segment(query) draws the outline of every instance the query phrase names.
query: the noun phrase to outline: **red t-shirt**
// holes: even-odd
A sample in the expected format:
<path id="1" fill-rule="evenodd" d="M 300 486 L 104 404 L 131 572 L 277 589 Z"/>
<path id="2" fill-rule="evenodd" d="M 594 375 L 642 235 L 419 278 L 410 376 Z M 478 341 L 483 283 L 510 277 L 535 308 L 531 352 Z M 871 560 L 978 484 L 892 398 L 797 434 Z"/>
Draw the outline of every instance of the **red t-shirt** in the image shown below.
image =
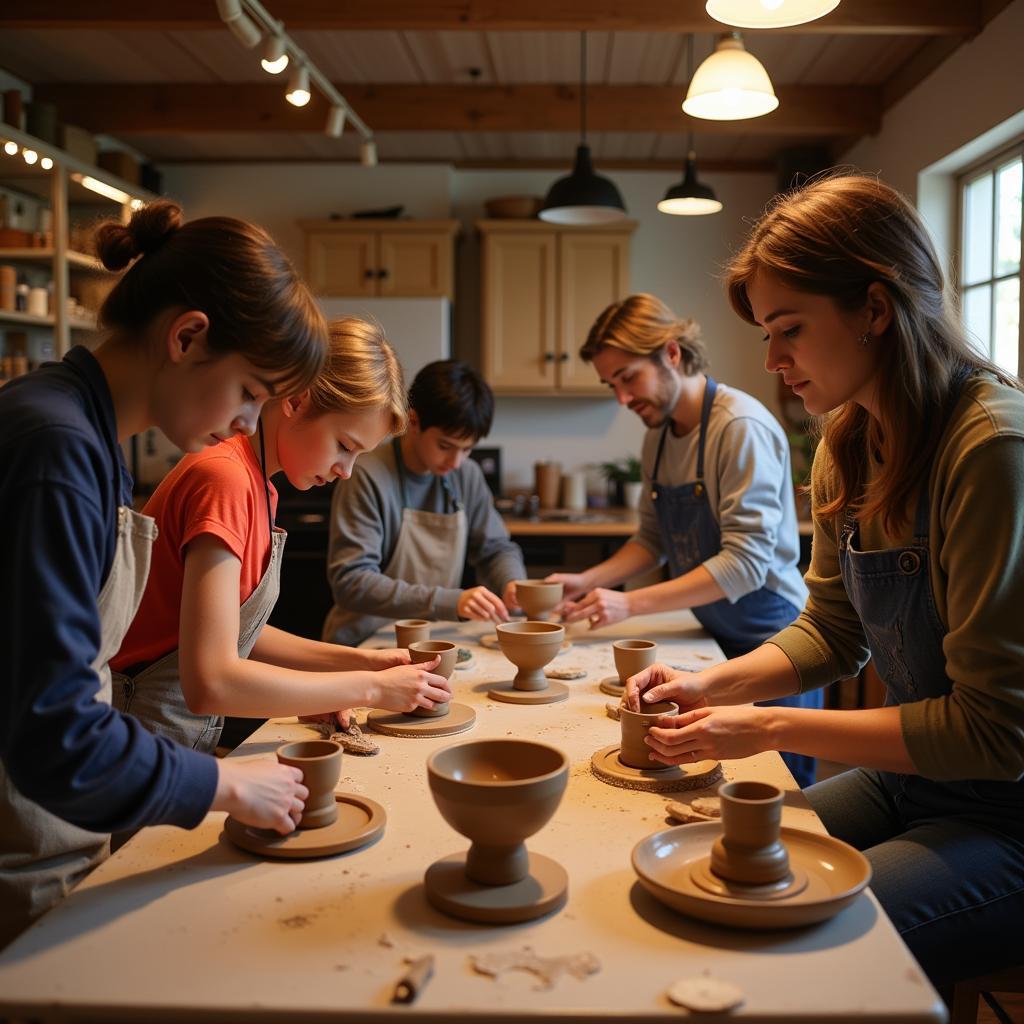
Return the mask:
<path id="1" fill-rule="evenodd" d="M 110 665 L 118 671 L 157 660 L 179 646 L 179 622 L 186 548 L 193 539 L 204 534 L 216 536 L 241 562 L 239 606 L 252 594 L 268 567 L 271 547 L 265 487 L 261 467 L 246 437 L 235 437 L 218 445 L 184 457 L 160 484 L 142 511 L 155 519 L 160 533 L 153 546 L 151 568 L 141 605 L 120 649 Z M 276 511 L 277 491 L 270 483 L 271 508 Z"/>

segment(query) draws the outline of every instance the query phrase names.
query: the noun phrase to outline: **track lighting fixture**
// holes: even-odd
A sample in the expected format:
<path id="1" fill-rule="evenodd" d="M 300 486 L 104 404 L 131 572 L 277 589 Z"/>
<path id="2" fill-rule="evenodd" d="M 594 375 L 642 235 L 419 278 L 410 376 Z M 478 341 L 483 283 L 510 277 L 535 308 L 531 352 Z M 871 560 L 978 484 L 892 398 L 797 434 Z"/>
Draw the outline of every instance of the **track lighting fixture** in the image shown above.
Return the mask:
<path id="1" fill-rule="evenodd" d="M 297 107 L 302 107 L 308 104 L 311 98 L 309 78 L 309 71 L 305 65 L 297 63 L 293 70 L 286 95 L 288 102 Z"/>
<path id="2" fill-rule="evenodd" d="M 270 35 L 267 39 L 261 64 L 262 68 L 270 74 L 277 75 L 284 71 L 288 67 L 289 59 L 284 40 L 280 35 Z"/>
<path id="3" fill-rule="evenodd" d="M 217 0 L 217 7 L 219 16 L 239 42 L 247 49 L 252 49 L 261 41 L 262 34 L 258 26 L 248 15 L 243 8 L 241 0 Z"/>

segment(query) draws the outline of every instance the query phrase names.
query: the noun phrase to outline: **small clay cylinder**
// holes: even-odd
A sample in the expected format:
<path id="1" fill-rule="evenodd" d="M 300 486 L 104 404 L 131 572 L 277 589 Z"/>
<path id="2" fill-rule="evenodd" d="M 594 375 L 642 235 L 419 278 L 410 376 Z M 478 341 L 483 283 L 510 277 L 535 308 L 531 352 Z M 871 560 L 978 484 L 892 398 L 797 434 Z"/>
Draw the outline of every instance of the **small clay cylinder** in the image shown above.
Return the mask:
<path id="1" fill-rule="evenodd" d="M 719 789 L 723 833 L 712 846 L 710 868 L 713 873 L 731 882 L 750 885 L 763 885 L 780 881 L 789 874 L 788 854 L 780 839 L 783 792 L 772 784 L 749 781 L 724 783 Z"/>
<path id="2" fill-rule="evenodd" d="M 441 660 L 436 668 L 431 670 L 434 674 L 441 675 L 446 679 L 450 678 L 456 664 L 458 648 L 456 644 L 449 641 L 428 641 L 415 642 L 409 645 L 409 653 L 413 664 L 429 662 L 439 655 Z M 419 707 L 414 708 L 410 714 L 419 717 L 435 718 L 447 715 L 449 711 L 449 702 L 435 704 L 434 708 L 430 709 Z"/>
<path id="3" fill-rule="evenodd" d="M 656 725 L 664 717 L 678 714 L 678 705 L 668 700 L 647 705 L 645 712 L 633 712 L 624 705 L 619 708 L 619 717 L 621 732 L 621 743 L 619 759 L 624 765 L 634 768 L 654 771 L 667 769 L 672 767 L 649 759 L 652 749 L 643 741 L 651 725 Z"/>
<path id="4" fill-rule="evenodd" d="M 421 619 L 406 619 L 396 621 L 395 625 L 396 641 L 396 647 L 407 648 L 413 643 L 430 640 L 431 625 L 429 621 Z"/>
<path id="5" fill-rule="evenodd" d="M 516 599 L 529 620 L 542 621 L 547 612 L 555 608 L 562 599 L 564 588 L 563 584 L 559 582 L 548 583 L 541 580 L 516 580 Z"/>
<path id="6" fill-rule="evenodd" d="M 334 795 L 334 789 L 340 777 L 342 747 L 337 742 L 326 740 L 291 742 L 278 748 L 276 757 L 280 763 L 297 767 L 302 770 L 304 783 L 309 791 L 303 815 L 298 824 L 298 828 L 319 828 L 332 824 L 337 818 L 338 811 Z"/>
<path id="7" fill-rule="evenodd" d="M 561 464 L 556 462 L 541 461 L 534 464 L 535 477 L 535 489 L 539 499 L 539 508 L 544 509 L 554 509 L 558 507 L 559 494 L 561 479 Z"/>
<path id="8" fill-rule="evenodd" d="M 613 643 L 614 660 L 620 683 L 624 686 L 628 678 L 653 664 L 656 657 L 657 645 L 654 641 L 642 640 L 620 640 Z"/>

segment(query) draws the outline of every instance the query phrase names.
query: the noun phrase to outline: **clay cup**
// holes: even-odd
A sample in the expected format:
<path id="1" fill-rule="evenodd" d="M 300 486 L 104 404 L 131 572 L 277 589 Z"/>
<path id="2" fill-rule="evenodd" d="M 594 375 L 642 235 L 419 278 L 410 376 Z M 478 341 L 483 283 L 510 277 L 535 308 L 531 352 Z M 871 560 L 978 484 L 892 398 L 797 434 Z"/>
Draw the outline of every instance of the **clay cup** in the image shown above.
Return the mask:
<path id="1" fill-rule="evenodd" d="M 528 620 L 523 622 L 503 623 L 496 626 L 499 643 L 504 656 L 516 666 L 518 671 L 513 681 L 514 688 L 527 691 L 537 691 L 546 689 L 548 684 L 543 669 L 558 653 L 564 640 L 565 632 L 564 627 L 558 624 Z"/>
<path id="2" fill-rule="evenodd" d="M 410 644 L 408 649 L 413 664 L 429 662 L 440 654 L 440 662 L 432 672 L 449 680 L 456 664 L 458 648 L 455 643 L 448 641 L 419 641 Z M 409 713 L 415 716 L 433 718 L 448 715 L 450 702 L 436 703 L 433 709 L 416 707 Z"/>
<path id="3" fill-rule="evenodd" d="M 427 768 L 430 791 L 441 814 L 451 827 L 471 840 L 465 871 L 470 880 L 486 885 L 508 885 L 524 879 L 529 871 L 529 858 L 524 841 L 548 823 L 561 801 L 567 784 L 569 759 L 563 752 L 548 744 L 514 739 L 483 739 L 456 744 L 441 749 L 428 757 Z"/>
<path id="4" fill-rule="evenodd" d="M 545 582 L 541 580 L 515 580 L 517 600 L 529 620 L 543 620 L 548 612 L 555 608 L 562 599 L 564 587 L 560 582 Z"/>
<path id="5" fill-rule="evenodd" d="M 303 782 L 309 791 L 303 814 L 297 827 L 301 829 L 321 828 L 332 824 L 337 818 L 338 812 L 333 790 L 339 781 L 343 748 L 336 742 L 328 740 L 311 740 L 290 743 L 280 746 L 275 753 L 280 763 L 299 768 L 303 774 Z"/>
<path id="6" fill-rule="evenodd" d="M 619 759 L 626 766 L 638 769 L 651 770 L 663 770 L 672 767 L 649 759 L 652 749 L 643 740 L 651 726 L 657 725 L 662 718 L 678 714 L 679 709 L 677 704 L 667 701 L 646 705 L 645 712 L 634 712 L 623 704 L 619 709 L 621 734 L 621 743 Z"/>
<path id="7" fill-rule="evenodd" d="M 430 637 L 431 625 L 429 621 L 421 619 L 404 619 L 395 622 L 396 646 L 402 648 L 408 648 L 412 644 L 417 642 L 428 641 Z"/>
<path id="8" fill-rule="evenodd" d="M 617 640 L 613 644 L 614 660 L 620 683 L 625 686 L 627 679 L 653 664 L 656 658 L 657 645 L 654 641 L 636 639 Z"/>
<path id="9" fill-rule="evenodd" d="M 751 781 L 738 781 L 722 784 L 719 791 L 723 834 L 713 843 L 709 869 L 716 875 L 731 882 L 749 885 L 763 885 L 778 882 L 789 875 L 789 855 L 780 840 L 783 792 L 775 785 Z"/>

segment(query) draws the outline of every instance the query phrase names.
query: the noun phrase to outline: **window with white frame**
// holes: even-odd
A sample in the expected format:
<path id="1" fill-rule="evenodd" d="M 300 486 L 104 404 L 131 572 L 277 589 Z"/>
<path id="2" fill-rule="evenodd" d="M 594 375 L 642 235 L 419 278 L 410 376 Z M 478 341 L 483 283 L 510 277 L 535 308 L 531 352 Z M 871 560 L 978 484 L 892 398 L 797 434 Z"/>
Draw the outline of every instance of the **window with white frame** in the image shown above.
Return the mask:
<path id="1" fill-rule="evenodd" d="M 1024 337 L 1022 333 L 1022 251 L 1021 238 L 1024 168 L 1024 142 L 965 173 L 960 180 L 960 294 L 965 323 L 973 341 L 983 353 L 1009 373 L 1024 374 Z"/>

